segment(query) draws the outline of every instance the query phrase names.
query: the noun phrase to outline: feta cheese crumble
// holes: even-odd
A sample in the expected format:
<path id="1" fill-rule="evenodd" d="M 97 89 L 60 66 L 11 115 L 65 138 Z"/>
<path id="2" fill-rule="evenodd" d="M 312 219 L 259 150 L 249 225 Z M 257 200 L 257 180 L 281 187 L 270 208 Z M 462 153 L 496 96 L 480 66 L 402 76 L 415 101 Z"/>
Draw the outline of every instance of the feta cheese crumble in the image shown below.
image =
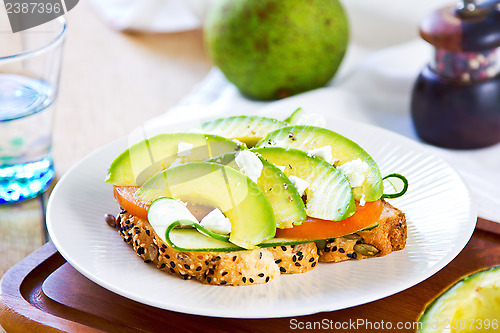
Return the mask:
<path id="1" fill-rule="evenodd" d="M 170 168 L 173 168 L 180 165 L 184 164 L 183 162 L 182 164 L 182 159 L 180 158 L 178 158 L 174 160 L 170 166 Z"/>
<path id="2" fill-rule="evenodd" d="M 241 168 L 240 172 L 241 172 L 251 179 L 252 181 L 257 182 L 257 181 L 261 174 L 263 169 L 263 165 L 261 161 L 258 156 L 248 150 L 242 150 L 236 155 L 235 161 L 240 168 Z"/>
<path id="3" fill-rule="evenodd" d="M 364 193 L 363 193 L 359 201 L 359 205 L 362 206 L 364 206 L 366 204 L 365 195 Z"/>
<path id="4" fill-rule="evenodd" d="M 348 162 L 347 162 L 337 168 L 348 180 L 352 188 L 357 187 L 362 185 L 365 179 L 365 175 L 369 168 L 367 163 L 358 158 L 358 159 Z"/>
<path id="5" fill-rule="evenodd" d="M 191 154 L 191 149 L 193 148 L 193 144 L 183 142 L 179 142 L 178 147 L 178 151 L 177 155 L 180 157 L 184 157 L 192 155 Z"/>
<path id="6" fill-rule="evenodd" d="M 291 175 L 288 177 L 289 179 L 297 190 L 300 196 L 303 196 L 305 191 L 309 186 L 310 184 L 305 180 L 295 176 Z"/>
<path id="7" fill-rule="evenodd" d="M 333 164 L 334 160 L 332 154 L 332 150 L 331 146 L 325 146 L 317 148 L 308 151 L 308 154 L 324 159 L 327 163 L 332 164 Z"/>
<path id="8" fill-rule="evenodd" d="M 228 218 L 224 216 L 222 212 L 217 208 L 216 208 L 204 217 L 200 222 L 200 224 L 209 230 L 216 233 L 226 235 L 231 232 L 231 224 Z"/>

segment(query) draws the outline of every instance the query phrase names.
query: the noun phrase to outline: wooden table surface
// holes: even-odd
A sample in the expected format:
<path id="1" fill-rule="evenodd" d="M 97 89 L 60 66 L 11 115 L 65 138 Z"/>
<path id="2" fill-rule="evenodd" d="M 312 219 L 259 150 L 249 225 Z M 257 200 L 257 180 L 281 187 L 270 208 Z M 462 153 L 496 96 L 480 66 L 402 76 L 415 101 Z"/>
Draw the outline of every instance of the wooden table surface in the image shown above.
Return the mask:
<path id="1" fill-rule="evenodd" d="M 169 34 L 147 34 L 118 32 L 109 28 L 93 10 L 88 1 L 82 1 L 67 15 L 68 29 L 61 75 L 60 92 L 55 115 L 53 152 L 56 172 L 58 178 L 83 157 L 101 146 L 125 135 L 144 121 L 161 114 L 179 102 L 208 72 L 211 66 L 203 47 L 203 36 L 200 30 Z M 0 205 L 0 277 L 12 266 L 42 245 L 42 236 L 40 202 L 39 198 L 14 205 Z"/>

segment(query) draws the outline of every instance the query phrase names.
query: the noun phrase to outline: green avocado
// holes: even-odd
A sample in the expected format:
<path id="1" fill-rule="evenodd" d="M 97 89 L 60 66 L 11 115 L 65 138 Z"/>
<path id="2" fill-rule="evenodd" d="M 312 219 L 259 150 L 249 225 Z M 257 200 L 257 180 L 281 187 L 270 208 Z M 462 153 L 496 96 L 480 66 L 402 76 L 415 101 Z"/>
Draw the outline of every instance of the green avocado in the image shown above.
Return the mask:
<path id="1" fill-rule="evenodd" d="M 243 94 L 252 98 L 266 100 L 282 98 L 325 85 L 337 71 L 347 48 L 349 36 L 349 28 L 346 14 L 338 0 L 237 0 L 215 1 L 207 17 L 205 28 L 205 40 L 210 58 L 220 69 L 229 81 L 233 83 Z"/>
<path id="2" fill-rule="evenodd" d="M 193 162 L 167 169 L 158 173 L 146 181 L 136 193 L 137 198 L 147 202 L 151 202 L 160 197 L 168 197 L 181 200 L 185 202 L 207 206 L 220 209 L 231 222 L 231 230 L 229 241 L 234 244 L 247 249 L 254 248 L 257 244 L 274 237 L 276 230 L 276 224 L 272 207 L 263 191 L 251 180 L 241 173 L 229 167 L 210 162 Z"/>
<path id="3" fill-rule="evenodd" d="M 241 142 L 245 143 L 248 147 L 252 147 L 270 132 L 285 126 L 285 123 L 272 118 L 256 116 L 236 116 L 232 117 L 222 118 L 206 122 L 201 125 L 201 129 L 206 132 L 224 137 L 230 139 L 236 139 Z"/>
<path id="4" fill-rule="evenodd" d="M 499 332 L 500 326 L 500 266 L 496 266 L 464 277 L 445 290 L 427 305 L 418 320 L 419 325 L 417 331 L 418 333 L 435 332 Z"/>
<path id="5" fill-rule="evenodd" d="M 337 167 L 354 160 L 359 159 L 368 165 L 368 169 L 365 173 L 365 179 L 361 186 L 357 186 L 353 188 L 353 192 L 355 200 L 359 200 L 364 196 L 364 200 L 369 201 L 374 201 L 380 199 L 383 193 L 383 183 L 381 174 L 378 166 L 371 156 L 355 142 L 337 133 L 330 130 L 318 127 L 303 125 L 297 125 L 284 127 L 270 133 L 255 146 L 262 147 L 275 146 L 300 149 L 306 152 L 313 149 L 328 146 L 330 146 L 333 158 L 337 159 L 334 163 Z"/>
<path id="6" fill-rule="evenodd" d="M 307 197 L 306 208 L 307 215 L 313 217 L 328 220 L 338 221 L 347 218 L 355 213 L 356 207 L 351 188 L 348 181 L 337 169 L 320 158 L 311 156 L 301 150 L 295 149 L 287 149 L 279 147 L 268 147 L 266 148 L 254 148 L 250 151 L 260 154 L 265 159 L 277 166 L 284 166 L 284 172 L 287 177 L 294 176 L 306 181 L 309 185 L 305 191 Z"/>
<path id="7" fill-rule="evenodd" d="M 263 166 L 262 172 L 256 183 L 262 189 L 272 206 L 274 211 L 277 228 L 289 228 L 296 224 L 301 224 L 307 218 L 305 206 L 299 194 L 293 185 L 284 173 L 277 167 L 263 158 L 258 156 Z M 235 158 L 237 153 L 228 153 L 221 156 L 214 158 L 209 161 L 228 166 L 236 170 L 241 170 L 240 166 L 236 163 Z"/>
<path id="8" fill-rule="evenodd" d="M 241 145 L 225 138 L 216 135 L 195 133 L 171 133 L 157 135 L 133 145 L 118 156 L 112 163 L 108 170 L 106 182 L 119 186 L 140 186 L 149 178 L 158 172 L 167 168 L 174 162 L 177 164 L 195 161 L 202 161 L 228 152 L 232 152 L 244 149 Z M 187 147 L 193 147 L 180 154 L 179 153 L 180 143 L 187 144 Z"/>

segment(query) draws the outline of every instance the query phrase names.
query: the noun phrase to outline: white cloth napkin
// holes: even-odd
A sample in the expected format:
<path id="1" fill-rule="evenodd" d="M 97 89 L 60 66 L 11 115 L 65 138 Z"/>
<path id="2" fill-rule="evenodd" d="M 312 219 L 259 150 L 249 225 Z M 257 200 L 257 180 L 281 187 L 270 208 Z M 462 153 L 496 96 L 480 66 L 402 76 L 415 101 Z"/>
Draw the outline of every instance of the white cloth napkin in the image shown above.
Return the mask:
<path id="1" fill-rule="evenodd" d="M 175 32 L 194 29 L 201 27 L 200 12 L 204 10 L 204 0 L 102 0 L 91 0 L 91 3 L 99 16 L 113 28 L 117 30 L 128 30 L 150 32 Z"/>

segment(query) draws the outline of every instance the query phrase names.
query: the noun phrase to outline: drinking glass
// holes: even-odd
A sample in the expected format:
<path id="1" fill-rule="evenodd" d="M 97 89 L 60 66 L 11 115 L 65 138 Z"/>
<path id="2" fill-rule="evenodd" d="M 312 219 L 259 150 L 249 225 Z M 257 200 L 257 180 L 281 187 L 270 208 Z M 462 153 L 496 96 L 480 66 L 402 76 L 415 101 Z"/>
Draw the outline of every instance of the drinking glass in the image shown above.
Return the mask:
<path id="1" fill-rule="evenodd" d="M 55 175 L 51 151 L 52 143 L 53 116 L 58 93 L 63 43 L 66 33 L 66 20 L 61 17 L 36 27 L 13 34 L 7 23 L 8 19 L 0 17 L 0 204 L 17 202 L 37 196 L 48 188 Z"/>

